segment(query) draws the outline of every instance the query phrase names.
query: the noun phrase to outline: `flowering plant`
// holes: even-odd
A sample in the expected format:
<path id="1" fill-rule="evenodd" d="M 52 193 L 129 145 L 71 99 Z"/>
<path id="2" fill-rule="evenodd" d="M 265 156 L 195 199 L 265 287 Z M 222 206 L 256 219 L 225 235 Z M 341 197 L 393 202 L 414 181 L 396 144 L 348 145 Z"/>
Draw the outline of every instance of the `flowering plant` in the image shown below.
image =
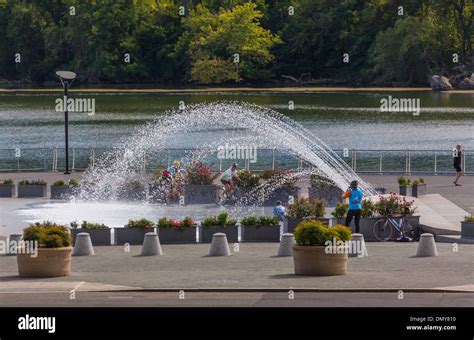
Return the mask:
<path id="1" fill-rule="evenodd" d="M 394 216 L 398 215 L 405 216 L 412 216 L 416 210 L 416 208 L 414 205 L 414 200 L 407 200 L 405 196 L 400 196 L 393 192 L 391 192 L 388 197 L 379 196 L 379 202 L 375 203 L 375 211 L 382 216 Z"/>
<path id="2" fill-rule="evenodd" d="M 186 166 L 186 183 L 193 185 L 211 185 L 213 181 L 217 175 L 213 175 L 212 167 L 214 164 L 212 162 L 210 166 L 206 166 L 203 162 L 199 161 L 194 161 Z"/>
<path id="3" fill-rule="evenodd" d="M 196 225 L 195 221 L 190 217 L 186 217 L 182 220 L 174 220 L 163 217 L 158 221 L 157 226 L 160 228 L 168 228 L 172 229 L 181 230 L 181 231 L 186 229 L 195 227 Z"/>

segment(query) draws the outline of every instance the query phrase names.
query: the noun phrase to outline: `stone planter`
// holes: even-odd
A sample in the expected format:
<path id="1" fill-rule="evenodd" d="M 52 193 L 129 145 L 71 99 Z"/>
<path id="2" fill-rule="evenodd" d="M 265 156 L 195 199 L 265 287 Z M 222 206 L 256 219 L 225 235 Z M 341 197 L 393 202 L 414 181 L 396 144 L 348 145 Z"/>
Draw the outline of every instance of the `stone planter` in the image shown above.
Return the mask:
<path id="1" fill-rule="evenodd" d="M 205 243 L 210 243 L 212 242 L 213 234 L 218 233 L 223 233 L 226 235 L 228 243 L 238 243 L 238 226 L 230 226 L 226 227 L 218 226 L 211 226 L 207 227 L 200 227 L 200 242 Z"/>
<path id="2" fill-rule="evenodd" d="M 72 247 L 64 247 L 60 248 L 38 248 L 38 257 L 31 257 L 31 254 L 25 254 L 21 252 L 17 255 L 17 260 L 19 276 L 24 277 L 57 277 L 70 275 L 71 269 L 71 259 Z"/>
<path id="3" fill-rule="evenodd" d="M 474 222 L 468 222 L 462 221 L 461 224 L 461 237 L 463 237 L 474 238 Z"/>
<path id="4" fill-rule="evenodd" d="M 372 217 L 368 218 L 361 218 L 360 223 L 360 233 L 364 235 L 364 241 L 377 241 L 374 235 L 373 230 L 374 224 L 382 217 Z M 415 230 L 415 236 L 419 235 L 420 225 L 419 220 L 420 216 L 408 216 L 408 221 Z M 345 225 L 345 218 L 332 218 L 332 225 L 340 224 Z M 399 236 L 399 234 L 395 229 L 389 241 L 395 241 Z M 350 227 L 353 233 L 355 233 L 355 222 L 353 218 L 351 223 L 349 227 Z"/>
<path id="5" fill-rule="evenodd" d="M 218 186 L 212 185 L 185 185 L 185 204 L 215 204 L 217 200 L 217 192 Z"/>
<path id="6" fill-rule="evenodd" d="M 88 233 L 90 236 L 93 246 L 96 246 L 111 245 L 111 230 L 109 229 L 84 229 L 81 228 L 77 229 L 70 229 L 70 232 L 72 237 L 73 243 L 71 244 L 75 244 L 75 241 L 77 234 L 82 233 Z"/>
<path id="7" fill-rule="evenodd" d="M 335 207 L 338 203 L 342 202 L 342 198 L 343 192 L 340 188 L 332 186 L 330 187 L 308 187 L 308 195 L 309 199 L 320 198 L 324 202 L 326 206 L 331 207 Z"/>
<path id="8" fill-rule="evenodd" d="M 14 197 L 15 191 L 15 185 L 5 184 L 0 184 L 0 197 Z"/>
<path id="9" fill-rule="evenodd" d="M 399 186 L 399 194 L 403 196 L 411 196 L 412 187 L 410 186 Z"/>
<path id="10" fill-rule="evenodd" d="M 128 201 L 144 201 L 146 198 L 146 193 L 144 189 L 145 188 L 135 188 L 133 187 L 129 188 L 125 188 L 119 191 L 118 198 L 119 200 Z"/>
<path id="11" fill-rule="evenodd" d="M 159 238 L 161 244 L 191 244 L 196 243 L 196 227 L 193 227 L 182 230 L 178 230 L 173 228 L 162 228 L 158 227 L 157 230 Z"/>
<path id="12" fill-rule="evenodd" d="M 53 185 L 52 187 L 51 185 L 51 199 L 69 199 L 72 194 L 72 188 L 66 185 L 62 186 Z"/>
<path id="13" fill-rule="evenodd" d="M 144 240 L 145 234 L 148 232 L 154 232 L 154 228 L 114 228 L 114 244 L 121 245 L 127 243 L 131 245 L 142 245 Z"/>
<path id="14" fill-rule="evenodd" d="M 253 226 L 249 226 L 241 225 L 241 238 L 242 242 L 280 242 L 280 225 L 262 226 L 257 225 Z"/>
<path id="15" fill-rule="evenodd" d="M 336 249 L 334 248 L 334 253 L 326 253 L 326 246 L 303 246 L 293 245 L 293 251 L 294 269 L 296 275 L 323 276 L 344 275 L 347 271 L 347 266 L 348 254 L 347 250 L 340 254 L 336 253 Z"/>
<path id="16" fill-rule="evenodd" d="M 272 192 L 268 195 L 268 196 L 263 202 L 262 206 L 275 206 L 278 200 L 282 201 L 283 205 L 287 205 L 289 200 L 290 196 L 294 198 L 295 201 L 298 197 L 298 193 L 299 189 L 298 187 L 279 187 L 281 188 L 277 188 Z"/>
<path id="17" fill-rule="evenodd" d="M 284 223 L 284 232 L 291 233 L 293 233 L 297 225 L 301 222 L 305 220 L 315 220 L 320 221 L 327 225 L 329 225 L 330 218 L 314 218 L 308 217 L 306 218 L 287 218 Z"/>
<path id="18" fill-rule="evenodd" d="M 21 198 L 43 197 L 46 197 L 47 193 L 47 186 L 45 185 L 18 185 L 18 197 Z"/>
<path id="19" fill-rule="evenodd" d="M 426 195 L 427 189 L 427 188 L 426 184 L 421 184 L 417 185 L 415 183 L 412 187 L 412 194 L 411 196 L 416 197 L 423 196 L 421 195 Z"/>

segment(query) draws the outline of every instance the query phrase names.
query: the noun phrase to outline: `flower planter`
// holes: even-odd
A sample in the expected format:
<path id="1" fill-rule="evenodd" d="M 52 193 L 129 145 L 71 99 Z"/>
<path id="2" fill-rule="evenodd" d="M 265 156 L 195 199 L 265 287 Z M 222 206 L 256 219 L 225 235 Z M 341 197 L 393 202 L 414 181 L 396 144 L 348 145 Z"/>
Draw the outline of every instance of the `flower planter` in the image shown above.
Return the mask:
<path id="1" fill-rule="evenodd" d="M 93 246 L 96 246 L 111 245 L 111 230 L 109 229 L 84 229 L 81 228 L 77 229 L 70 229 L 73 245 L 75 244 L 75 240 L 78 233 L 88 233 L 90 236 Z"/>
<path id="2" fill-rule="evenodd" d="M 210 226 L 208 227 L 201 227 L 200 232 L 200 239 L 202 243 L 210 243 L 212 242 L 213 234 L 218 233 L 222 233 L 226 234 L 227 240 L 230 243 L 237 243 L 238 241 L 238 226 L 230 226 L 226 227 L 216 226 Z"/>
<path id="3" fill-rule="evenodd" d="M 268 197 L 264 200 L 262 205 L 265 206 L 275 206 L 278 200 L 282 201 L 283 205 L 289 204 L 288 203 L 290 196 L 294 198 L 296 200 L 298 197 L 298 192 L 299 188 L 297 187 L 281 187 L 276 189 L 268 195 Z"/>
<path id="4" fill-rule="evenodd" d="M 66 199 L 70 198 L 71 195 L 72 197 L 73 190 L 71 187 L 64 185 L 66 186 L 58 186 L 55 185 L 51 186 L 51 199 Z"/>
<path id="5" fill-rule="evenodd" d="M 0 184 L 0 197 L 13 197 L 15 193 L 15 186 L 10 184 Z"/>
<path id="6" fill-rule="evenodd" d="M 27 254 L 20 252 L 17 256 L 17 260 L 19 276 L 24 277 L 57 277 L 70 275 L 71 269 L 71 259 L 72 247 L 64 247 L 60 248 L 38 248 L 38 257 L 32 257 L 31 254 Z"/>
<path id="7" fill-rule="evenodd" d="M 308 187 L 308 195 L 309 199 L 320 198 L 324 202 L 326 206 L 331 207 L 335 207 L 338 203 L 342 202 L 342 198 L 343 192 L 340 188 L 336 187 L 322 187 L 324 188 L 316 187 Z"/>
<path id="8" fill-rule="evenodd" d="M 297 225 L 301 222 L 305 220 L 317 220 L 322 222 L 327 225 L 329 225 L 330 218 L 314 218 L 308 217 L 306 218 L 287 218 L 285 221 L 284 228 L 284 232 L 291 233 L 293 233 Z"/>
<path id="9" fill-rule="evenodd" d="M 257 225 L 253 226 L 249 226 L 241 225 L 241 238 L 242 242 L 280 242 L 280 225 L 260 226 Z"/>
<path id="10" fill-rule="evenodd" d="M 347 251 L 340 253 L 326 253 L 326 246 L 303 246 L 293 245 L 293 251 L 294 269 L 296 275 L 326 276 L 343 275 L 347 273 L 347 265 L 348 255 Z M 333 248 L 334 252 L 337 251 Z"/>
<path id="11" fill-rule="evenodd" d="M 154 228 L 114 228 L 114 244 L 121 245 L 127 243 L 131 245 L 142 245 L 144 240 L 145 234 L 149 232 L 154 232 Z"/>
<path id="12" fill-rule="evenodd" d="M 412 194 L 411 196 L 416 197 L 423 196 L 421 195 L 426 195 L 427 189 L 427 188 L 426 184 L 421 184 L 417 185 L 415 183 L 412 187 Z"/>
<path id="13" fill-rule="evenodd" d="M 185 185 L 185 204 L 215 204 L 217 200 L 217 192 L 218 186 L 212 185 Z"/>
<path id="14" fill-rule="evenodd" d="M 411 196 L 412 187 L 410 186 L 399 186 L 399 194 L 403 196 Z"/>
<path id="15" fill-rule="evenodd" d="M 21 198 L 42 197 L 46 197 L 47 186 L 45 185 L 18 185 L 18 197 Z"/>
<path id="16" fill-rule="evenodd" d="M 191 244 L 196 243 L 196 228 L 194 227 L 189 228 L 182 230 L 171 228 L 162 228 L 158 227 L 157 230 L 159 238 L 161 244 Z"/>
<path id="17" fill-rule="evenodd" d="M 360 218 L 360 233 L 364 235 L 364 241 L 379 241 L 375 237 L 373 231 L 373 227 L 376 222 L 383 217 L 372 217 L 368 218 Z M 420 224 L 419 222 L 420 216 L 408 216 L 408 221 L 415 230 L 415 237 L 419 236 L 420 228 Z M 340 224 L 345 225 L 345 218 L 332 218 L 332 225 Z M 395 241 L 399 236 L 399 234 L 395 229 L 389 241 Z M 353 218 L 351 223 L 349 227 L 350 227 L 353 233 L 355 233 L 355 222 Z"/>
<path id="18" fill-rule="evenodd" d="M 260 191 L 257 190 L 254 194 L 249 194 L 256 188 L 238 188 L 238 189 L 234 191 L 233 196 L 228 199 L 225 201 L 225 205 L 234 205 L 238 203 L 239 205 L 244 206 L 256 205 L 259 201 L 257 195 L 262 195 Z"/>
<path id="19" fill-rule="evenodd" d="M 463 237 L 474 238 L 474 222 L 468 222 L 462 221 L 461 224 L 461 237 Z"/>

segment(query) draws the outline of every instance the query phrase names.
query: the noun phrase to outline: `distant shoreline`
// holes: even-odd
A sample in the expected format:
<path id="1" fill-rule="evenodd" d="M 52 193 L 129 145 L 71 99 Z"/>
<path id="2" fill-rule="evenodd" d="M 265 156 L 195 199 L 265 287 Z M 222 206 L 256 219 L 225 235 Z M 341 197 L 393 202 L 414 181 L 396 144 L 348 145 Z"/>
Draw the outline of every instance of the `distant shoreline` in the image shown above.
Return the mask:
<path id="1" fill-rule="evenodd" d="M 207 88 L 141 88 L 130 88 L 126 89 L 116 88 L 71 88 L 69 92 L 84 93 L 91 93 L 95 92 L 106 93 L 227 93 L 253 93 L 306 93 L 329 92 L 428 92 L 459 93 L 474 94 L 474 90 L 468 90 L 458 89 L 446 91 L 434 91 L 428 87 L 267 87 L 236 87 L 232 88 L 220 87 L 211 87 Z M 34 89 L 16 88 L 0 88 L 0 93 L 50 93 L 63 91 L 61 87 L 55 88 L 38 88 Z"/>

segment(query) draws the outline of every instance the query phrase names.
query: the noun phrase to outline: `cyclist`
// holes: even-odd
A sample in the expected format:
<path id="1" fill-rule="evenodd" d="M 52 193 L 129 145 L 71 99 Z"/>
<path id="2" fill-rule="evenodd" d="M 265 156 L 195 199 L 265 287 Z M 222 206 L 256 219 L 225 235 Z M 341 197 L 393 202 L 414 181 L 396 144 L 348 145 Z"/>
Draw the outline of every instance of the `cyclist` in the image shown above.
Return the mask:
<path id="1" fill-rule="evenodd" d="M 227 198 L 227 194 L 235 188 L 234 179 L 240 180 L 237 174 L 238 163 L 233 163 L 231 167 L 226 170 L 221 176 L 220 179 L 221 182 L 224 186 L 224 191 L 219 195 L 220 201 L 223 201 L 225 195 Z"/>
<path id="2" fill-rule="evenodd" d="M 363 194 L 362 190 L 358 188 L 358 181 L 355 180 L 350 183 L 350 186 L 343 195 L 343 199 L 349 198 L 349 210 L 346 217 L 345 226 L 349 227 L 350 223 L 351 223 L 353 218 L 355 219 L 355 229 L 356 233 L 360 233 L 360 223 L 362 204 L 362 200 Z"/>

